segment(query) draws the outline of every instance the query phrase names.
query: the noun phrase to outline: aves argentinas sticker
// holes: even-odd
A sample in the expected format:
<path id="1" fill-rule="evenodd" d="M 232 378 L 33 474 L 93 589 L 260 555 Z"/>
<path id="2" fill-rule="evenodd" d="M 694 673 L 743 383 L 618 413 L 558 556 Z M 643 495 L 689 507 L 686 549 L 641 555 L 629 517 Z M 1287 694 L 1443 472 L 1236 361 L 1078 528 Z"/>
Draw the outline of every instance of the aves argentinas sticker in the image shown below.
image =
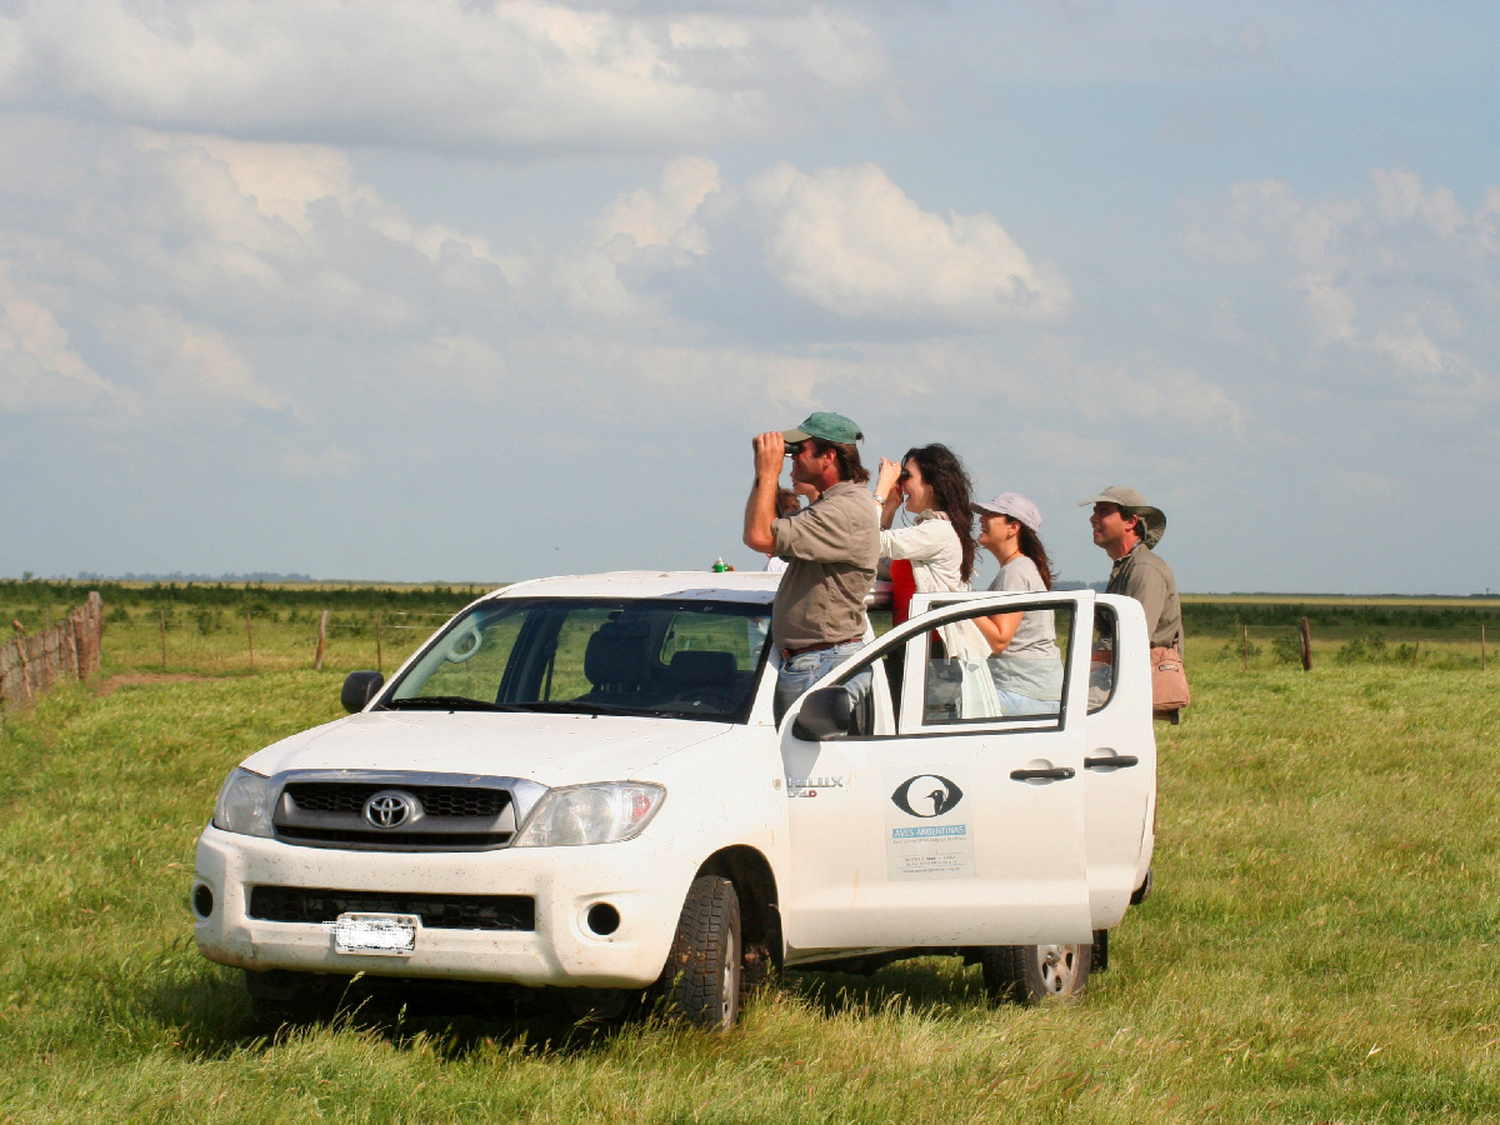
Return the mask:
<path id="1" fill-rule="evenodd" d="M 962 878 L 974 876 L 973 837 L 962 787 L 968 783 L 966 767 L 957 764 L 914 775 L 887 770 L 887 783 L 893 785 L 886 815 L 888 878 L 895 880 Z"/>
<path id="2" fill-rule="evenodd" d="M 955 782 L 944 776 L 933 774 L 925 774 L 907 779 L 893 793 L 891 798 L 898 808 L 909 815 L 925 818 L 933 818 L 943 815 L 956 807 L 963 797 L 962 791 Z"/>

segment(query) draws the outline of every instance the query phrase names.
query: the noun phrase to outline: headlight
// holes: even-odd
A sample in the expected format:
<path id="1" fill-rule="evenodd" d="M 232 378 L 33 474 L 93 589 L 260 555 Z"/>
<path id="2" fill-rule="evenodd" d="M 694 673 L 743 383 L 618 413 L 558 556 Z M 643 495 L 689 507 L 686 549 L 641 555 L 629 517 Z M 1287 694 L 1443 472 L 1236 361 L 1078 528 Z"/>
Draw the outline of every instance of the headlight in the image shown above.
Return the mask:
<path id="1" fill-rule="evenodd" d="M 214 826 L 226 831 L 260 837 L 273 836 L 271 795 L 268 778 L 244 769 L 236 769 L 227 778 L 217 798 L 213 818 Z"/>
<path id="2" fill-rule="evenodd" d="M 511 846 L 569 846 L 613 842 L 631 839 L 642 831 L 663 802 L 666 792 L 661 785 L 637 782 L 617 782 L 565 787 L 550 790 L 540 801 L 513 842 Z"/>

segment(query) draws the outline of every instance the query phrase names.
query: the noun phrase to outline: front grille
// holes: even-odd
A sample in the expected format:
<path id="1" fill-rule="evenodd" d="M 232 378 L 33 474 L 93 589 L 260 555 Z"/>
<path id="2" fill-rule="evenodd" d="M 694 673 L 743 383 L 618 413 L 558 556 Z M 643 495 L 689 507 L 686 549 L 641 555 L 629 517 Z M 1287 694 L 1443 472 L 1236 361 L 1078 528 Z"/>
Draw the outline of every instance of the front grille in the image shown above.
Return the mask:
<path id="1" fill-rule="evenodd" d="M 287 842 L 388 851 L 415 850 L 467 850 L 496 848 L 507 844 L 512 836 L 511 832 L 408 832 L 398 833 L 339 828 L 314 828 L 281 824 L 276 826 L 277 837 Z"/>
<path id="2" fill-rule="evenodd" d="M 300 846 L 390 851 L 456 851 L 492 849 L 507 846 L 517 827 L 510 789 L 492 784 L 443 784 L 441 778 L 394 774 L 383 777 L 353 779 L 331 778 L 287 779 L 272 817 L 277 839 Z M 377 794 L 388 791 L 406 796 L 413 810 L 404 822 L 390 828 L 379 828 L 363 816 L 366 804 Z"/>
<path id="3" fill-rule="evenodd" d="M 432 817 L 479 817 L 494 818 L 500 814 L 509 800 L 509 795 L 505 790 L 449 786 L 398 786 L 402 791 L 409 793 L 420 801 L 426 815 Z M 331 782 L 291 782 L 284 788 L 299 810 L 309 812 L 359 815 L 368 799 L 376 793 L 396 786 L 385 784 Z"/>
<path id="4" fill-rule="evenodd" d="M 535 927 L 535 904 L 531 895 L 450 895 L 258 886 L 251 888 L 249 914 L 253 919 L 276 922 L 311 923 L 333 922 L 342 913 L 410 914 L 419 916 L 424 927 L 438 929 L 458 929 L 504 931 L 533 931 Z"/>

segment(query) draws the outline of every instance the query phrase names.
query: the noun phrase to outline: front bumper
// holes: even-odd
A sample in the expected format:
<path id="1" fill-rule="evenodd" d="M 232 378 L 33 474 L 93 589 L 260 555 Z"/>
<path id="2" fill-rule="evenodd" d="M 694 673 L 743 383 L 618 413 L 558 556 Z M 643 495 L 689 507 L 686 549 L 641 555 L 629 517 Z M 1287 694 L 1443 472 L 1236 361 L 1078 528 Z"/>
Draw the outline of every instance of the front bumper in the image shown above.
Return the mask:
<path id="1" fill-rule="evenodd" d="M 195 938 L 201 953 L 210 960 L 247 969 L 502 981 L 537 986 L 616 988 L 647 986 L 660 976 L 695 867 L 689 859 L 638 839 L 614 844 L 553 848 L 514 848 L 462 853 L 392 853 L 303 847 L 209 828 L 200 837 L 195 864 L 195 887 L 206 886 L 214 902 L 208 917 L 196 917 Z M 511 931 L 419 927 L 415 950 L 407 955 L 337 953 L 330 930 L 320 923 L 265 921 L 248 916 L 251 889 L 257 886 L 319 888 L 372 893 L 527 895 L 535 899 L 535 930 Z M 606 936 L 595 933 L 586 924 L 589 909 L 606 902 L 619 912 L 619 927 Z"/>

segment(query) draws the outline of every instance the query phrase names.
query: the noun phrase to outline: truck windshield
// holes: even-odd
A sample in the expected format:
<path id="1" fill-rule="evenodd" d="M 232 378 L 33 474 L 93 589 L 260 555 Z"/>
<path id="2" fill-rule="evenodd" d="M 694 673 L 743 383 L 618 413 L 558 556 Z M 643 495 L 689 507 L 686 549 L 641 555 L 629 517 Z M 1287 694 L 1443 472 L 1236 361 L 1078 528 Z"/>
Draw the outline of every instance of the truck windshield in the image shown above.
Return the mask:
<path id="1" fill-rule="evenodd" d="M 744 722 L 747 717 L 768 647 L 770 605 L 691 600 L 514 598 L 476 606 L 452 622 L 396 684 L 383 706 L 400 709 L 566 712 L 585 714 L 617 713 Z"/>

